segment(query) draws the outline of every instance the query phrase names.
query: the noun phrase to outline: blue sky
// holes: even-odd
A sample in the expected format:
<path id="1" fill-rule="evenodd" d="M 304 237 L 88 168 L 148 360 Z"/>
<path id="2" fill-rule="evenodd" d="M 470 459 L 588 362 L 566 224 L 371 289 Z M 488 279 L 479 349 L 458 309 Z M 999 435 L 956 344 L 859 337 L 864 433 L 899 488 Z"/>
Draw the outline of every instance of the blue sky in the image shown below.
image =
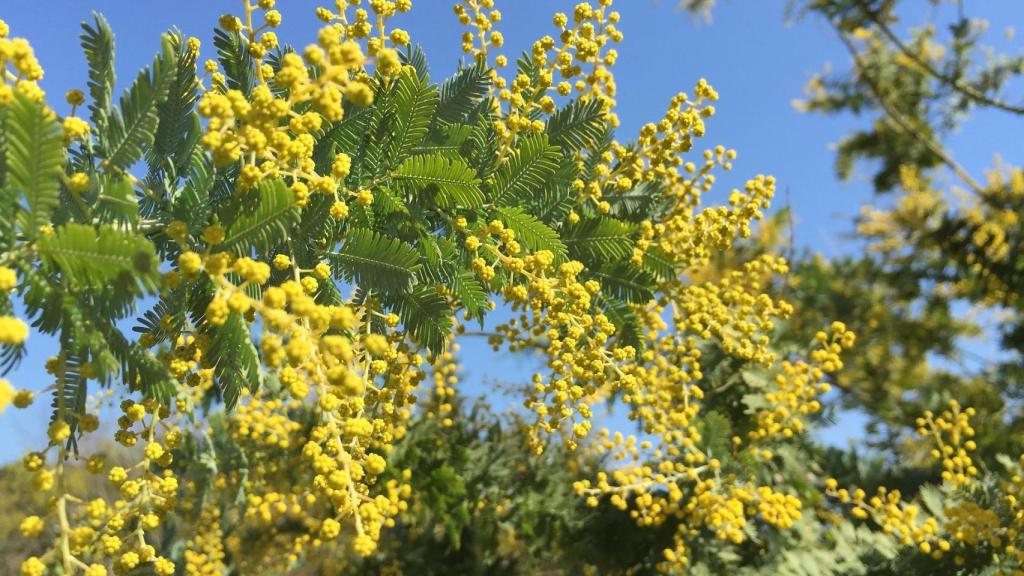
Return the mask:
<path id="1" fill-rule="evenodd" d="M 722 144 L 739 152 L 733 173 L 720 179 L 716 190 L 706 198 L 709 203 L 724 202 L 730 188 L 757 174 L 774 174 L 780 183 L 776 206 L 791 204 L 797 218 L 796 239 L 799 245 L 831 255 L 851 248 L 843 240 L 860 205 L 872 199 L 866 182 L 837 183 L 832 172 L 833 154 L 828 145 L 859 124 L 855 118 L 827 118 L 800 114 L 790 105 L 810 76 L 831 62 L 836 69 L 846 69 L 848 58 L 827 24 L 810 18 L 787 26 L 783 16 L 785 1 L 743 0 L 721 2 L 710 24 L 676 11 L 672 0 L 619 0 L 615 6 L 622 14 L 621 30 L 626 34 L 615 69 L 622 137 L 633 137 L 644 122 L 659 119 L 673 93 L 690 90 L 698 78 L 707 78 L 722 96 L 701 147 Z M 220 13 L 239 10 L 240 1 L 44 0 L 6 0 L 0 14 L 17 37 L 28 37 L 47 73 L 42 83 L 54 104 L 71 87 L 85 88 L 85 67 L 78 41 L 79 25 L 94 10 L 105 14 L 116 36 L 119 90 L 153 59 L 160 33 L 173 26 L 203 40 L 203 57 L 212 57 L 211 29 Z M 436 82 L 455 71 L 460 56 L 459 27 L 448 0 L 414 0 L 413 13 L 395 18 L 426 51 Z M 555 10 L 570 11 L 574 2 L 545 0 L 499 0 L 506 51 L 511 60 L 541 34 L 553 33 L 549 18 Z M 981 116 L 953 140 L 951 147 L 965 167 L 976 170 L 991 164 L 993 151 L 1003 151 L 1005 160 L 1022 164 L 1020 140 L 1000 125 L 1000 118 Z M 40 399 L 29 412 L 10 410 L 0 417 L 0 462 L 41 444 L 48 400 Z M 525 378 L 529 369 L 522 358 L 490 352 L 483 342 L 466 339 L 463 346 L 468 380 Z M 312 13 L 317 3 L 304 0 L 278 0 L 285 20 L 278 32 L 282 41 L 302 46 L 311 41 L 319 24 Z M 31 356 L 10 378 L 16 386 L 38 389 L 47 384 L 40 366 L 55 347 L 36 333 L 29 340 Z M 1019 0 L 988 0 L 968 8 L 985 11 L 995 23 L 1024 22 L 1024 7 Z M 857 435 L 859 420 L 851 415 L 826 436 L 836 443 Z"/>

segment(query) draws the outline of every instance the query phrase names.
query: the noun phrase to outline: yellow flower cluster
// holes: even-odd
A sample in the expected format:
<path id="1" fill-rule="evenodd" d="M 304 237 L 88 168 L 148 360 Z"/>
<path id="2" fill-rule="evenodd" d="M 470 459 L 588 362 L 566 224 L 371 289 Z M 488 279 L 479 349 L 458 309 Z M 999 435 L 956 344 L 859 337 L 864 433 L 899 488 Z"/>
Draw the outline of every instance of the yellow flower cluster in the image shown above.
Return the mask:
<path id="1" fill-rule="evenodd" d="M 831 386 L 825 379 L 825 375 L 838 371 L 843 365 L 839 353 L 854 346 L 855 336 L 843 323 L 836 321 L 831 326 L 831 335 L 823 331 L 817 333 L 815 339 L 820 348 L 811 351 L 810 362 L 800 360 L 794 361 L 786 360 L 782 362 L 781 371 L 774 379 L 776 388 L 765 393 L 764 398 L 770 407 L 758 412 L 757 417 L 758 427 L 749 433 L 751 439 L 761 440 L 771 437 L 789 438 L 806 430 L 806 416 L 819 412 L 821 408 L 818 398 L 829 391 Z"/>
<path id="2" fill-rule="evenodd" d="M 0 82 L 0 107 L 8 104 L 13 98 L 16 91 L 36 102 L 42 102 L 45 95 L 37 82 L 43 78 L 44 70 L 36 58 L 33 50 L 26 38 L 9 38 L 10 30 L 6 22 L 0 19 L 0 75 L 4 76 Z"/>
<path id="3" fill-rule="evenodd" d="M 188 576 L 215 576 L 223 573 L 224 563 L 223 535 L 220 524 L 220 512 L 216 507 L 209 506 L 203 508 L 196 521 L 193 536 L 187 541 L 184 555 L 184 573 Z"/>
<path id="4" fill-rule="evenodd" d="M 949 550 L 949 543 L 939 539 L 940 526 L 936 519 L 922 512 L 918 505 L 905 502 L 899 490 L 889 490 L 884 487 L 879 487 L 877 493 L 869 498 L 864 490 L 857 488 L 851 491 L 845 488 L 838 488 L 838 484 L 833 478 L 825 482 L 826 493 L 836 498 L 840 503 L 850 505 L 852 515 L 859 519 L 871 518 L 880 525 L 884 532 L 891 535 L 904 545 L 917 547 L 924 552 L 931 552 L 934 543 L 937 551 Z"/>
<path id="5" fill-rule="evenodd" d="M 774 491 L 770 486 L 760 486 L 738 480 L 735 476 L 722 473 L 720 460 L 706 456 L 697 446 L 701 439 L 701 434 L 691 427 L 685 432 L 687 450 L 684 457 L 673 462 L 672 457 L 683 451 L 675 447 L 653 450 L 650 441 L 637 442 L 636 438 L 602 430 L 597 446 L 599 452 L 611 451 L 615 460 L 631 459 L 635 462 L 608 473 L 599 472 L 595 484 L 586 479 L 576 482 L 573 487 L 592 506 L 599 505 L 601 497 L 606 496 L 611 505 L 624 511 L 628 510 L 639 526 L 658 526 L 670 519 L 680 520 L 672 548 L 664 550 L 664 561 L 658 568 L 667 573 L 684 570 L 689 563 L 688 542 L 698 537 L 703 530 L 708 530 L 719 540 L 739 544 L 748 540 L 749 524 L 759 522 L 779 528 L 787 528 L 802 517 L 802 503 L 795 496 Z M 648 456 L 652 458 L 651 464 L 642 461 Z"/>
<path id="6" fill-rule="evenodd" d="M 65 420 L 56 420 L 49 428 L 50 448 L 58 451 L 52 469 L 45 467 L 45 453 L 31 453 L 24 461 L 26 468 L 35 472 L 34 488 L 44 492 L 55 490 L 54 505 L 49 512 L 58 528 L 57 547 L 41 557 L 31 557 L 22 564 L 22 574 L 36 574 L 40 566 L 61 565 L 65 573 L 72 574 L 79 570 L 89 576 L 105 576 L 109 565 L 115 574 L 124 574 L 147 564 L 154 574 L 168 576 L 174 574 L 175 566 L 170 560 L 158 555 L 155 547 L 149 543 L 149 534 L 158 529 L 164 517 L 176 508 L 179 484 L 169 467 L 173 461 L 172 451 L 180 445 L 183 436 L 177 426 L 163 420 L 168 414 L 167 409 L 152 401 L 137 403 L 127 400 L 121 404 L 122 416 L 118 419 L 119 429 L 115 437 L 124 446 L 134 446 L 141 439 L 145 441 L 140 460 L 129 468 L 114 466 L 109 468 L 108 479 L 118 490 L 119 498 L 110 501 L 100 498 L 86 501 L 71 494 L 66 481 L 68 452 L 65 447 L 72 431 Z M 38 537 L 44 530 L 46 519 L 30 515 L 21 523 L 21 532 L 28 538 Z M 94 415 L 77 416 L 79 430 L 86 432 L 96 431 L 100 423 Z M 96 455 L 88 459 L 86 467 L 90 472 L 101 473 L 107 469 L 103 457 Z M 58 378 L 63 367 L 57 366 Z"/>
<path id="7" fill-rule="evenodd" d="M 536 374 L 524 405 L 536 413 L 536 424 L 531 430 L 531 443 L 538 454 L 542 449 L 541 435 L 567 429 L 566 442 L 572 448 L 589 432 L 591 411 L 587 399 L 607 384 L 627 387 L 632 379 L 608 378 L 608 367 L 634 354 L 632 348 L 615 346 L 610 340 L 616 329 L 604 314 L 595 313 L 592 298 L 600 289 L 600 284 L 593 280 L 582 282 L 578 279 L 584 265 L 574 261 L 554 265 L 554 255 L 547 250 L 520 256 L 521 248 L 512 230 L 505 228 L 502 222 L 496 220 L 482 225 L 466 239 L 466 246 L 480 254 L 472 261 L 477 274 L 486 283 L 493 280 L 498 268 L 518 281 L 507 284 L 503 297 L 520 316 L 498 327 L 491 343 L 496 347 L 507 342 L 512 350 L 533 346 L 538 339 L 543 339 L 551 373 L 546 380 L 542 374 Z"/>
<path id="8" fill-rule="evenodd" d="M 275 286 L 262 287 L 262 299 L 252 299 L 245 290 L 248 285 L 263 286 L 269 281 L 271 265 L 241 257 L 232 262 L 221 253 L 207 254 L 202 267 L 220 289 L 207 308 L 207 321 L 214 325 L 223 324 L 233 314 L 247 315 L 263 327 L 259 342 L 264 364 L 273 371 L 290 400 L 266 399 L 260 394 L 246 395 L 230 422 L 230 433 L 252 462 L 257 462 L 245 480 L 249 496 L 245 520 L 268 540 L 261 561 L 281 562 L 283 557 L 272 554 L 274 542 L 296 553 L 337 538 L 341 532 L 332 528 L 341 518 L 354 518 L 356 534 L 352 541 L 356 551 L 363 555 L 373 552 L 381 532 L 406 505 L 409 487 L 391 482 L 381 487 L 375 480 L 387 469 L 385 457 L 392 443 L 403 436 L 415 388 L 425 377 L 422 358 L 395 337 L 370 332 L 369 309 L 317 304 L 312 295 L 317 291 L 317 278 L 329 274 L 329 268 L 304 277 L 293 267 L 294 278 Z M 274 530 L 280 519 L 297 515 L 313 523 L 307 532 L 283 544 Z M 303 408 L 310 399 L 315 403 L 314 425 L 309 428 Z M 280 486 L 301 486 L 301 492 L 280 492 Z M 178 272 L 186 277 L 197 272 L 191 264 Z M 243 281 L 236 286 L 229 280 L 228 272 Z M 388 317 L 387 325 L 397 325 L 397 317 Z M 300 471 L 308 480 L 298 481 Z M 270 566 L 253 562 L 263 570 Z"/>
<path id="9" fill-rule="evenodd" d="M 28 325 L 18 318 L 12 316 L 0 315 L 0 344 L 11 346 L 21 345 L 28 338 L 29 332 Z M 5 298 L 17 287 L 18 279 L 15 271 L 5 266 L 0 266 L 0 296 Z M 0 400 L 0 408 L 5 404 Z"/>
<path id="10" fill-rule="evenodd" d="M 857 232 L 872 239 L 871 249 L 887 255 L 902 255 L 916 245 L 931 250 L 934 237 L 945 237 L 946 246 L 957 246 L 962 253 L 958 258 L 964 268 L 963 275 L 955 281 L 939 285 L 951 297 L 971 297 L 989 305 L 1015 305 L 1019 296 L 1007 283 L 1000 270 L 1012 256 L 1011 238 L 1020 221 L 1019 205 L 1024 195 L 1024 168 L 999 165 L 988 172 L 984 187 L 979 183 L 976 193 L 963 198 L 958 206 L 952 205 L 915 166 L 900 165 L 900 184 L 903 192 L 892 209 L 886 210 L 869 207 L 863 208 Z M 950 220 L 958 224 L 951 229 Z"/>
<path id="11" fill-rule="evenodd" d="M 701 409 L 706 393 L 697 383 L 703 378 L 698 339 L 669 329 L 662 323 L 662 334 L 654 333 L 648 348 L 659 352 L 643 354 L 650 363 L 625 362 L 620 371 L 637 384 L 622 396 L 630 407 L 630 417 L 642 423 L 644 433 L 654 436 L 650 441 L 602 430 L 591 448 L 625 464 L 615 467 L 611 473 L 599 472 L 595 482 L 580 480 L 573 487 L 593 507 L 606 497 L 611 505 L 629 512 L 640 526 L 660 525 L 670 518 L 682 519 L 672 548 L 666 550 L 661 569 L 667 572 L 684 569 L 689 562 L 688 545 L 706 528 L 719 539 L 735 543 L 745 542 L 749 523 L 760 522 L 778 528 L 788 528 L 801 517 L 802 503 L 797 497 L 723 471 L 721 459 L 733 454 L 709 454 L 701 429 Z M 756 445 L 779 437 L 786 438 L 805 431 L 804 418 L 821 408 L 815 397 L 828 390 L 822 381 L 825 373 L 840 368 L 839 352 L 853 345 L 854 336 L 840 323 L 833 323 L 831 336 L 823 332 L 816 338 L 821 348 L 812 351 L 810 361 L 782 362 L 776 388 L 763 394 L 770 407 L 758 412 L 753 430 L 749 433 L 750 449 L 758 457 L 771 458 L 773 453 Z M 731 449 L 738 454 L 745 440 L 734 435 Z"/>
<path id="12" fill-rule="evenodd" d="M 968 420 L 976 413 L 973 408 L 962 409 L 956 400 L 950 402 L 950 408 L 937 417 L 931 411 L 927 411 L 916 422 L 919 434 L 933 442 L 935 447 L 931 451 L 931 458 L 941 462 L 943 470 L 941 476 L 944 481 L 956 486 L 961 486 L 970 482 L 973 477 L 977 476 L 978 472 L 969 454 L 976 448 L 976 443 L 971 439 L 974 435 L 974 429 Z"/>
<path id="13" fill-rule="evenodd" d="M 714 114 L 715 108 L 705 102 L 717 100 L 718 94 L 703 78 L 695 86 L 696 99 L 685 93 L 678 93 L 671 100 L 668 108 L 660 122 L 644 124 L 635 145 L 628 147 L 614 140 L 595 169 L 593 182 L 576 184 L 584 198 L 595 201 L 600 210 L 606 211 L 610 205 L 600 200 L 606 191 L 627 191 L 639 183 L 656 184 L 675 204 L 674 210 L 659 223 L 659 234 L 675 229 L 691 221 L 702 191 L 709 191 L 715 180 L 712 170 L 717 165 L 729 170 L 736 153 L 721 146 L 712 151 L 705 151 L 703 165 L 699 170 L 693 162 L 684 161 L 682 155 L 692 149 L 694 137 L 703 137 L 706 131 L 704 120 Z M 752 191 L 753 184 L 748 184 L 748 192 Z"/>
<path id="14" fill-rule="evenodd" d="M 249 95 L 238 89 L 227 89 L 218 73 L 214 73 L 212 87 L 201 99 L 198 110 L 208 121 L 203 143 L 219 166 L 242 160 L 239 186 L 252 189 L 265 179 L 288 178 L 298 205 L 304 206 L 310 190 L 337 197 L 349 170 L 348 157 L 340 154 L 330 175 L 317 175 L 312 157 L 315 138 L 323 123 L 340 121 L 344 115 L 344 100 L 362 108 L 372 103 L 373 97 L 362 40 L 368 54 L 375 59 L 377 72 L 387 76 L 396 74 L 402 69 L 396 51 L 388 46 L 389 41 L 399 45 L 408 43 L 408 34 L 398 28 L 385 35 L 385 23 L 391 15 L 411 9 L 410 1 L 371 0 L 369 4 L 377 20 L 371 25 L 366 9 L 356 8 L 361 2 L 337 1 L 337 13 L 321 7 L 316 13 L 327 25 L 320 30 L 316 43 L 306 47 L 301 53 L 287 52 L 282 55 L 277 70 L 265 60 L 270 51 L 278 46 L 277 36 L 265 29 L 280 26 L 280 12 L 271 9 L 275 2 L 261 2 L 258 7 L 265 9 L 262 26 L 254 26 L 254 7 L 246 1 L 244 18 L 227 15 L 221 18 L 221 26 L 228 31 L 241 34 L 252 57 L 257 60 L 258 82 Z M 209 62 L 207 71 L 216 71 L 216 62 Z M 379 31 L 379 36 L 369 38 L 373 30 Z M 348 16 L 350 9 L 355 9 L 352 21 Z"/>
<path id="15" fill-rule="evenodd" d="M 825 480 L 825 493 L 851 508 L 850 515 L 862 520 L 870 519 L 901 545 L 911 547 L 937 561 L 952 553 L 954 566 L 965 566 L 967 556 L 987 547 L 996 565 L 1008 567 L 1002 574 L 1016 574 L 1017 567 L 1024 563 L 1024 553 L 1019 549 L 1022 530 L 1021 498 L 1024 494 L 1024 478 L 1019 464 L 1010 467 L 1013 474 L 1001 488 L 1001 493 L 993 500 L 977 500 L 979 480 L 977 471 L 968 453 L 974 450 L 973 431 L 969 421 L 974 412 L 973 408 L 963 408 L 954 400 L 949 408 L 937 416 L 928 411 L 917 420 L 918 432 L 936 446 L 931 452 L 931 457 L 942 463 L 943 486 L 935 488 L 943 498 L 941 510 L 931 509 L 932 514 L 923 511 L 917 503 L 905 500 L 899 491 L 880 487 L 874 496 L 868 497 L 864 490 L 840 488 L 836 479 Z"/>
<path id="16" fill-rule="evenodd" d="M 774 275 L 787 273 L 788 267 L 784 259 L 772 256 L 764 256 L 743 264 L 741 269 L 728 272 L 722 279 L 698 283 L 672 282 L 666 286 L 666 292 L 672 295 L 678 325 L 705 339 L 716 339 L 728 354 L 767 365 L 774 361 L 775 356 L 768 346 L 775 319 L 786 318 L 793 309 L 788 303 L 773 300 L 764 292 Z"/>
<path id="17" fill-rule="evenodd" d="M 427 408 L 429 414 L 439 419 L 443 427 L 450 427 L 454 423 L 451 417 L 454 411 L 453 401 L 457 394 L 458 374 L 457 376 L 458 367 L 456 355 L 459 350 L 459 345 L 453 342 L 450 346 L 450 350 L 436 356 L 432 362 L 431 369 L 434 384 L 432 402 Z"/>
<path id="18" fill-rule="evenodd" d="M 556 99 L 576 94 L 583 101 L 594 99 L 601 101 L 606 120 L 613 126 L 618 125 L 618 119 L 613 110 L 616 87 L 610 68 L 618 57 L 617 51 L 607 46 L 622 41 L 623 35 L 616 25 L 620 18 L 619 12 L 609 10 L 614 0 L 599 0 L 596 7 L 587 1 L 577 4 L 571 16 L 557 12 L 552 20 L 558 32 L 557 39 L 547 35 L 533 43 L 530 57 L 534 72 L 519 71 L 511 81 L 501 76 L 498 70 L 507 66 L 509 60 L 502 53 L 496 56 L 491 70 L 492 92 L 497 91 L 497 100 L 506 108 L 493 125 L 502 142 L 499 157 L 505 156 L 518 134 L 543 131 L 544 123 L 537 115 L 550 115 L 556 108 Z M 461 24 L 473 29 L 462 34 L 462 50 L 484 64 L 489 64 L 489 51 L 504 46 L 504 36 L 494 28 L 503 18 L 493 0 L 461 0 L 453 9 Z"/>

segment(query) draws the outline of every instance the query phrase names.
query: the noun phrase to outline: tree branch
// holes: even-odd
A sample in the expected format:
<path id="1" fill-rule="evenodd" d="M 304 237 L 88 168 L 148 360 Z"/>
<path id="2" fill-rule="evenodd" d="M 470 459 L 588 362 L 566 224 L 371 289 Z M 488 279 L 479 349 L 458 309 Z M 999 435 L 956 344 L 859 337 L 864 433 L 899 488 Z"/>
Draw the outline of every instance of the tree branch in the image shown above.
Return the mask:
<path id="1" fill-rule="evenodd" d="M 853 42 L 836 26 L 837 33 L 853 59 L 857 76 L 866 86 L 890 119 L 906 133 L 920 141 L 958 176 L 966 185 L 979 195 L 984 194 L 984 188 L 971 177 L 969 173 L 944 150 L 941 145 L 915 127 L 910 120 L 902 114 L 886 99 L 877 83 L 870 77 Z"/>
<path id="2" fill-rule="evenodd" d="M 878 13 L 871 10 L 862 0 L 858 0 L 858 4 L 862 9 L 867 17 L 898 50 L 923 70 L 938 80 L 947 84 L 957 92 L 982 104 L 1018 115 L 1024 115 L 1024 106 L 1017 106 L 987 95 L 960 79 L 943 73 L 926 61 L 922 59 L 907 46 L 899 38 L 884 22 Z"/>

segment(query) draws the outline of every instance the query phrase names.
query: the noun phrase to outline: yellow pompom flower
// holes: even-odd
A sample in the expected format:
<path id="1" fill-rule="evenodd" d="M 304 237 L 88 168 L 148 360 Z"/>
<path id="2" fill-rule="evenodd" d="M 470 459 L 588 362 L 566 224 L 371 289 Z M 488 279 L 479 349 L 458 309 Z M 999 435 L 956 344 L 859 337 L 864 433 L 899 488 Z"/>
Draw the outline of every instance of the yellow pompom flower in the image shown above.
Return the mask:
<path id="1" fill-rule="evenodd" d="M 62 420 L 58 420 L 49 426 L 48 431 L 48 436 L 52 443 L 58 444 L 70 437 L 71 432 L 70 425 L 66 422 Z"/>
<path id="2" fill-rule="evenodd" d="M 65 99 L 68 104 L 72 106 L 78 106 L 84 104 L 85 98 L 83 91 L 79 89 L 69 89 L 65 95 Z"/>
<path id="3" fill-rule="evenodd" d="M 13 399 L 13 403 L 16 408 L 23 409 L 28 407 L 34 402 L 34 393 L 28 390 L 21 389 L 16 392 Z M 2 383 L 0 383 L 0 388 L 2 388 Z M 1 400 L 0 404 L 2 404 Z"/>
<path id="4" fill-rule="evenodd" d="M 62 125 L 65 142 L 70 142 L 83 139 L 90 131 L 90 126 L 85 121 L 77 117 L 71 116 L 64 119 Z"/>
<path id="5" fill-rule="evenodd" d="M 24 342 L 28 338 L 29 330 L 28 326 L 21 320 L 17 318 L 6 316 L 0 316 L 0 344 L 13 345 L 18 345 Z"/>
<path id="6" fill-rule="evenodd" d="M 397 51 L 390 48 L 384 48 L 377 53 L 377 68 L 379 72 L 387 76 L 391 76 L 397 74 L 401 69 L 401 63 Z"/>
<path id="7" fill-rule="evenodd" d="M 326 540 L 333 540 L 339 536 L 341 529 L 340 523 L 332 518 L 327 518 L 322 522 L 320 529 L 320 536 Z"/>
<path id="8" fill-rule="evenodd" d="M 357 203 L 363 206 L 370 206 L 373 202 L 373 195 L 371 191 L 363 189 L 357 192 L 355 198 Z"/>
<path id="9" fill-rule="evenodd" d="M 33 556 L 23 561 L 20 567 L 20 572 L 21 576 L 43 576 L 46 571 L 46 567 L 40 559 Z"/>
<path id="10" fill-rule="evenodd" d="M 19 525 L 19 529 L 22 535 L 26 538 L 33 538 L 42 533 L 45 528 L 45 522 L 38 516 L 32 515 L 23 519 Z"/>
<path id="11" fill-rule="evenodd" d="M 0 413 L 3 413 L 7 406 L 11 404 L 16 398 L 18 393 L 8 380 L 0 378 Z"/>
<path id="12" fill-rule="evenodd" d="M 330 209 L 330 213 L 331 217 L 337 220 L 342 220 L 348 217 L 349 211 L 349 207 L 345 202 L 341 201 L 335 201 L 332 205 Z"/>
<path id="13" fill-rule="evenodd" d="M 10 268 L 4 266 L 0 266 L 0 291 L 5 292 L 9 292 L 16 288 L 18 280 L 16 272 Z"/>

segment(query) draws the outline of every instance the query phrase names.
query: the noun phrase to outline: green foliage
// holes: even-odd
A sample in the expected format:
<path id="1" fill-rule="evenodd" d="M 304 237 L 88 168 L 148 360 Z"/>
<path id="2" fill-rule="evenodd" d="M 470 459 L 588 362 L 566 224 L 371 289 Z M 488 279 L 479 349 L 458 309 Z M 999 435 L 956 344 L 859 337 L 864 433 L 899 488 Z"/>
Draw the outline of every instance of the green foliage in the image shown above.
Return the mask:
<path id="1" fill-rule="evenodd" d="M 254 61 L 248 49 L 246 40 L 236 32 L 228 32 L 218 28 L 214 30 L 214 38 L 213 43 L 217 51 L 218 60 L 225 73 L 227 88 L 240 90 L 244 95 L 248 96 L 256 85 L 257 79 Z"/>
<path id="2" fill-rule="evenodd" d="M 52 235 L 45 236 L 38 241 L 39 252 L 49 262 L 59 269 L 71 289 L 91 288 L 98 289 L 111 285 L 137 285 L 140 292 L 146 291 L 151 292 L 156 289 L 159 279 L 158 265 L 152 244 L 144 238 L 132 233 L 107 226 L 96 228 L 86 225 L 71 223 L 57 229 Z"/>
<path id="3" fill-rule="evenodd" d="M 227 410 L 232 410 L 237 403 L 243 388 L 248 388 L 254 392 L 259 389 L 262 381 L 262 374 L 258 354 L 250 337 L 250 329 L 240 314 L 232 313 L 224 324 L 211 330 L 211 345 L 208 350 L 209 364 L 214 370 L 216 382 Z"/>
<path id="4" fill-rule="evenodd" d="M 439 98 L 437 87 L 413 74 L 403 74 L 397 82 L 395 101 L 395 111 L 393 119 L 393 129 L 389 139 L 389 155 L 391 166 L 397 165 L 412 152 L 413 148 L 421 143 L 425 137 L 438 105 Z"/>
<path id="5" fill-rule="evenodd" d="M 452 311 L 445 297 L 440 294 L 431 285 L 418 284 L 411 291 L 400 296 L 394 306 L 405 328 L 415 341 L 429 351 L 435 353 L 444 351 L 451 335 L 453 323 L 452 318 Z"/>
<path id="6" fill-rule="evenodd" d="M 403 292 L 410 286 L 418 267 L 419 256 L 413 247 L 395 238 L 391 238 L 368 229 L 351 229 L 348 234 L 344 243 L 339 251 L 329 255 L 334 271 L 342 278 L 361 286 L 386 292 L 391 291 Z"/>
<path id="7" fill-rule="evenodd" d="M 563 239 L 569 250 L 570 256 L 586 263 L 616 262 L 627 259 L 632 255 L 634 227 L 627 223 L 607 217 L 599 216 L 582 220 L 577 224 L 568 226 L 564 232 Z"/>
<path id="8" fill-rule="evenodd" d="M 152 147 L 146 149 L 146 156 L 150 166 L 150 173 L 167 172 L 176 177 L 183 163 L 188 161 L 195 143 L 191 140 L 199 136 L 198 116 L 194 111 L 198 98 L 198 83 L 195 76 L 196 62 L 196 54 L 186 46 L 180 34 L 173 34 L 170 38 L 175 57 L 175 69 L 168 72 L 172 79 L 168 87 L 166 98 L 158 102 L 157 113 L 158 121 Z"/>
<path id="9" fill-rule="evenodd" d="M 120 107 L 111 110 L 104 128 L 102 155 L 109 165 L 126 169 L 142 158 L 145 150 L 153 144 L 160 119 L 160 109 L 175 78 L 175 53 L 171 37 L 165 35 L 161 40 L 161 51 L 155 58 L 151 67 L 142 69 L 131 86 L 120 99 Z"/>
<path id="10" fill-rule="evenodd" d="M 93 125 L 102 130 L 110 113 L 111 99 L 116 79 L 114 64 L 114 37 L 104 16 L 93 12 L 94 24 L 82 23 L 81 43 L 88 65 L 88 84 L 90 99 L 91 118 Z"/>
<path id="11" fill-rule="evenodd" d="M 490 82 L 486 67 L 481 63 L 477 63 L 463 68 L 455 75 L 443 83 L 440 89 L 437 120 L 445 122 L 458 122 L 470 115 L 475 109 L 479 100 L 487 94 Z"/>
<path id="12" fill-rule="evenodd" d="M 502 223 L 516 234 L 516 239 L 532 252 L 547 250 L 555 254 L 556 262 L 563 260 L 567 253 L 567 248 L 557 232 L 550 228 L 534 216 L 526 212 L 522 207 L 501 207 L 496 209 L 498 217 Z"/>
<path id="13" fill-rule="evenodd" d="M 476 176 L 474 170 L 461 158 L 452 159 L 439 154 L 411 156 L 400 164 L 392 175 L 394 180 L 414 192 L 426 194 L 438 208 L 480 208 L 484 202 L 484 196 L 479 187 L 480 181 Z"/>
<path id="14" fill-rule="evenodd" d="M 489 310 L 488 303 L 488 293 L 474 273 L 465 269 L 460 261 L 461 256 L 454 242 L 446 238 L 431 238 L 422 242 L 421 249 L 423 253 L 422 270 L 417 276 L 424 282 L 428 281 L 450 290 L 456 298 L 459 306 L 471 318 L 476 318 L 482 323 L 485 312 Z"/>
<path id="15" fill-rule="evenodd" d="M 92 212 L 101 222 L 119 224 L 133 228 L 140 222 L 139 205 L 134 188 L 127 177 L 108 174 L 98 176 L 97 194 Z"/>
<path id="16" fill-rule="evenodd" d="M 594 149 L 604 137 L 606 128 L 603 118 L 602 103 L 596 99 L 576 100 L 555 112 L 547 122 L 547 131 L 551 143 L 561 147 L 568 151 L 577 152 L 586 149 Z"/>
<path id="17" fill-rule="evenodd" d="M 510 153 L 495 175 L 495 182 L 488 195 L 493 202 L 500 206 L 513 206 L 522 199 L 535 196 L 557 169 L 561 153 L 559 147 L 548 145 L 546 134 L 528 135 L 520 139 L 516 149 Z"/>
<path id="18" fill-rule="evenodd" d="M 650 301 L 653 295 L 650 287 L 654 284 L 653 278 L 644 270 L 628 263 L 609 263 L 591 272 L 602 284 L 602 289 L 611 296 L 632 303 L 642 304 Z"/>
<path id="19" fill-rule="evenodd" d="M 392 559 L 401 557 L 406 572 L 426 575 L 459 573 L 464 574 L 513 575 L 549 572 L 573 574 L 591 570 L 600 573 L 615 573 L 655 557 L 659 539 L 647 533 L 638 538 L 626 512 L 591 510 L 582 505 L 570 487 L 575 474 L 601 466 L 599 461 L 552 446 L 541 460 L 535 457 L 523 441 L 523 423 L 514 418 L 500 418 L 484 404 L 468 405 L 459 399 L 451 427 L 444 427 L 437 418 L 422 417 L 412 424 L 406 437 L 393 449 L 389 464 L 393 470 L 409 469 L 417 500 L 408 519 L 396 527 L 396 536 L 377 557 L 351 566 L 343 574 L 375 574 Z"/>
<path id="20" fill-rule="evenodd" d="M 5 178 L 5 198 L 12 199 L 20 195 L 24 211 L 17 214 L 18 230 L 28 238 L 35 238 L 39 236 L 41 228 L 51 222 L 52 214 L 59 202 L 59 189 L 64 157 L 60 128 L 54 119 L 46 114 L 42 106 L 29 100 L 20 93 L 8 106 L 5 116 L 6 147 Z M 13 230 L 6 230 L 5 236 L 11 234 Z"/>
<path id="21" fill-rule="evenodd" d="M 285 241 L 298 218 L 298 211 L 291 193 L 280 179 L 262 183 L 258 190 L 250 191 L 248 197 L 256 201 L 256 206 L 250 210 L 242 208 L 227 228 L 226 239 L 219 249 L 242 255 L 248 254 L 254 249 L 263 254 L 269 254 L 271 250 Z M 225 214 L 224 220 L 228 220 L 232 214 Z"/>

